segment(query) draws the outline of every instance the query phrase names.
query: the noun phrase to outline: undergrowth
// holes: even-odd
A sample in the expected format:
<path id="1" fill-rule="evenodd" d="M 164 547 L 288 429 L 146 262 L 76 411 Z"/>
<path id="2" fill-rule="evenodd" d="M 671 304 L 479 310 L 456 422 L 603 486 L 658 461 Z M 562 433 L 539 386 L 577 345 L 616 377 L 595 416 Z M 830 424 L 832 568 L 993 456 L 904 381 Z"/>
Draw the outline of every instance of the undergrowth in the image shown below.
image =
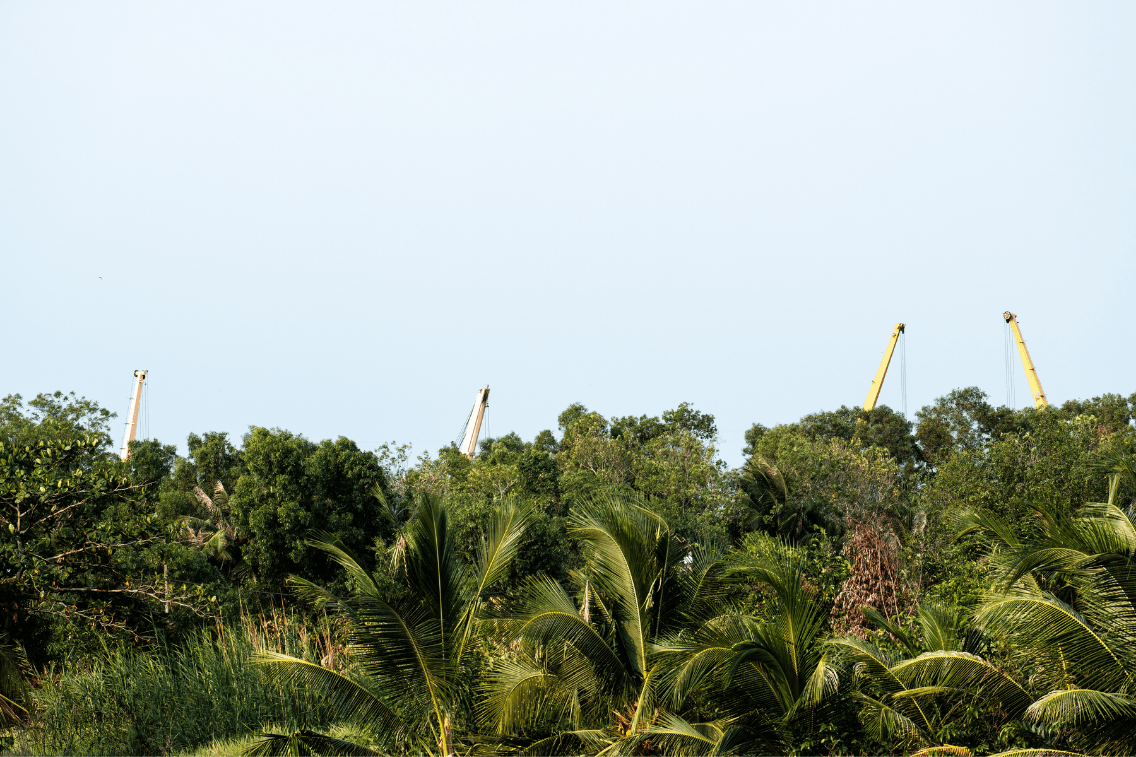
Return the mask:
<path id="1" fill-rule="evenodd" d="M 35 713 L 31 726 L 11 732 L 10 753 L 25 755 L 81 754 L 88 755 L 169 755 L 194 752 L 212 743 L 236 749 L 270 722 L 285 730 L 328 728 L 334 715 L 325 701 L 301 691 L 290 691 L 272 683 L 250 659 L 256 649 L 281 652 L 330 666 L 341 665 L 344 659 L 326 620 L 318 627 L 276 610 L 271 616 L 247 616 L 235 623 L 198 631 L 178 648 L 153 650 L 113 649 L 95 658 L 74 660 L 44 672 L 34 693 Z"/>

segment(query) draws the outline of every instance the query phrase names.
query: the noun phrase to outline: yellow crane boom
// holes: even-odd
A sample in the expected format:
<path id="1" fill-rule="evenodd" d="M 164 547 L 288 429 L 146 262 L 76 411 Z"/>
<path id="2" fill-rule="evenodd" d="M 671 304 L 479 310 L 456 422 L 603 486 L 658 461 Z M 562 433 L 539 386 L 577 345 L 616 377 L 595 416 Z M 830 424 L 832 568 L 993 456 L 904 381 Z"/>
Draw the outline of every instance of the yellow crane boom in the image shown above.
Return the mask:
<path id="1" fill-rule="evenodd" d="M 1007 311 L 1003 313 L 1004 319 L 1012 329 L 1020 357 L 1024 367 L 1036 408 L 1040 409 L 1050 406 L 1041 384 L 1036 369 L 1026 346 L 1016 319 L 1016 314 Z"/>
<path id="2" fill-rule="evenodd" d="M 460 451 L 472 460 L 476 453 L 476 447 L 484 414 L 487 404 L 490 389 L 488 385 L 482 389 L 478 390 L 474 405 L 462 441 Z"/>
<path id="3" fill-rule="evenodd" d="M 863 406 L 863 411 L 871 411 L 876 406 L 884 381 L 899 335 L 905 331 L 905 324 L 897 323 L 894 328 L 878 370 L 873 380 L 867 397 Z"/>
<path id="4" fill-rule="evenodd" d="M 135 370 L 134 375 L 136 379 L 121 451 L 121 459 L 125 462 L 129 457 L 129 443 L 135 440 L 140 400 L 143 382 L 148 372 L 147 370 Z"/>

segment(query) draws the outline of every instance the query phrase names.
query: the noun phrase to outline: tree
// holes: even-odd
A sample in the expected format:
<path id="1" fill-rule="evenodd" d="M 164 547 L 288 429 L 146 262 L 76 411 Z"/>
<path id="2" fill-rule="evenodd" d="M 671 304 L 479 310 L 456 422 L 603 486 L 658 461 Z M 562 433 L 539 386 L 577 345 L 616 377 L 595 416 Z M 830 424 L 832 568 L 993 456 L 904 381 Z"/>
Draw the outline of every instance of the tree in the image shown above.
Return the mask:
<path id="1" fill-rule="evenodd" d="M 360 551 L 370 546 L 376 536 L 382 536 L 385 522 L 380 516 L 374 492 L 377 488 L 386 496 L 387 478 L 374 453 L 361 451 L 353 441 L 341 437 L 334 442 L 326 440 L 318 444 L 286 431 L 254 428 L 245 438 L 241 457 L 247 472 L 241 476 L 229 500 L 231 520 L 239 537 L 246 539 L 241 553 L 253 577 L 274 591 L 281 588 L 288 574 L 297 574 L 313 580 L 331 581 L 336 571 L 312 551 L 305 536 L 314 527 L 336 535 L 351 550 Z"/>
<path id="2" fill-rule="evenodd" d="M 128 460 L 120 462 L 121 474 L 143 492 L 148 501 L 157 501 L 160 497 L 160 490 L 171 476 L 178 459 L 175 445 L 163 445 L 159 440 L 130 441 Z"/>
<path id="3" fill-rule="evenodd" d="M 1050 745 L 1067 745 L 1081 752 L 1096 754 L 1131 754 L 1136 748 L 1136 651 L 1132 629 L 1136 627 L 1136 511 L 1123 510 L 1114 503 L 1090 503 L 1076 510 L 1061 503 L 1038 505 L 1030 532 L 1020 538 L 1007 521 L 990 512 L 972 511 L 963 518 L 963 534 L 976 533 L 989 545 L 996 568 L 997 594 L 983 603 L 976 615 L 977 627 L 1008 645 L 1021 660 L 1027 660 L 1035 693 L 1042 694 L 1025 709 L 1025 719 L 1050 730 Z"/>
<path id="4" fill-rule="evenodd" d="M 72 633 L 95 630 L 147 636 L 168 612 L 201 616 L 208 612 L 200 580 L 210 573 L 186 555 L 143 500 L 141 489 L 120 476 L 117 462 L 98 456 L 104 440 L 97 435 L 81 439 L 38 441 L 34 446 L 0 442 L 0 548 L 7 577 L 0 589 L 0 604 L 5 631 L 37 652 L 53 641 L 41 632 L 54 619 L 70 627 Z M 199 579 L 196 586 L 179 585 L 178 577 L 188 577 L 181 569 Z M 163 566 L 176 560 L 173 585 Z"/>
<path id="5" fill-rule="evenodd" d="M 945 396 L 938 398 L 934 404 L 923 408 L 916 413 L 917 421 L 916 438 L 928 462 L 935 466 L 942 465 L 955 451 L 975 452 L 981 450 L 987 442 L 998 435 L 1014 429 L 1013 412 L 1006 408 L 996 410 L 987 401 L 987 395 L 977 387 L 968 387 L 963 389 L 955 389 Z"/>
<path id="6" fill-rule="evenodd" d="M 610 435 L 608 421 L 598 413 L 590 412 L 573 413 L 575 409 L 583 410 L 582 406 L 573 406 L 561 414 L 561 419 L 573 415 L 564 432 L 556 459 L 561 471 L 560 481 L 562 489 L 572 498 L 586 498 L 605 487 L 631 484 L 634 474 L 629 442 L 624 436 L 614 438 Z"/>
<path id="7" fill-rule="evenodd" d="M 835 411 L 817 413 L 804 416 L 796 425 L 803 434 L 813 439 L 839 439 L 865 448 L 875 446 L 884 448 L 902 465 L 910 469 L 922 460 L 922 455 L 912 431 L 912 423 L 886 405 L 878 405 L 870 411 L 844 406 Z"/>
<path id="8" fill-rule="evenodd" d="M 760 440 L 770 429 L 759 423 L 755 423 L 744 433 L 745 445 L 742 451 L 743 456 L 747 458 L 752 457 L 757 450 L 757 446 Z"/>
<path id="9" fill-rule="evenodd" d="M 205 517 L 183 516 L 181 523 L 185 528 L 191 544 L 215 561 L 232 576 L 243 568 L 239 548 L 244 539 L 238 537 L 235 529 L 229 521 L 228 495 L 220 481 L 218 481 L 211 496 L 205 494 L 199 487 L 195 487 L 195 493 Z"/>
<path id="10" fill-rule="evenodd" d="M 795 540 L 803 539 L 817 525 L 834 535 L 842 535 L 851 525 L 902 515 L 903 501 L 901 496 L 899 470 L 894 459 L 879 447 L 859 448 L 841 440 L 809 439 L 788 428 L 780 427 L 761 437 L 757 451 L 743 467 L 739 485 L 752 512 L 751 524 L 772 534 Z"/>
<path id="11" fill-rule="evenodd" d="M 77 397 L 74 392 L 67 394 L 57 391 L 52 394 L 41 393 L 24 405 L 20 394 L 9 395 L 0 400 L 0 439 L 19 445 L 34 445 L 41 441 L 85 441 L 93 437 L 97 443 L 83 447 L 87 455 L 108 455 L 107 450 L 114 446 L 110 431 L 110 422 L 116 415 L 102 408 L 95 402 L 84 397 Z"/>
<path id="12" fill-rule="evenodd" d="M 275 679 L 290 685 L 307 686 L 327 697 L 339 711 L 340 719 L 372 726 L 385 741 L 384 747 L 421 753 L 454 754 L 464 727 L 470 724 L 470 677 L 490 589 L 506 575 L 531 515 L 524 507 L 511 503 L 501 506 L 491 519 L 476 563 L 471 567 L 459 560 L 445 503 L 426 497 L 408 526 L 394 586 L 368 572 L 332 535 L 326 534 L 309 545 L 328 554 L 349 573 L 354 592 L 341 599 L 314 583 L 295 576 L 290 580 L 302 595 L 346 619 L 351 652 L 363 674 L 360 680 L 303 660 L 276 653 L 261 652 L 259 659 Z M 322 754 L 370 754 L 362 747 L 316 733 L 301 732 L 289 735 L 267 734 L 246 754 L 265 755 L 294 754 L 301 748 Z"/>
<path id="13" fill-rule="evenodd" d="M 191 483 L 209 492 L 219 482 L 226 491 L 232 491 L 244 470 L 241 451 L 232 445 L 226 432 L 208 432 L 200 436 L 191 432 L 187 438 L 188 458 L 193 465 L 186 470 L 192 477 Z"/>
<path id="14" fill-rule="evenodd" d="M 736 569 L 735 573 L 765 585 L 771 594 L 770 620 L 764 621 L 742 612 L 732 611 L 706 619 L 691 632 L 674 633 L 657 644 L 661 683 L 668 693 L 670 707 L 676 712 L 689 708 L 681 717 L 674 715 L 644 733 L 642 738 L 660 742 L 667 754 L 744 754 L 784 752 L 794 742 L 815 732 L 818 722 L 827 718 L 825 707 L 836 692 L 836 671 L 829 663 L 823 643 L 825 611 L 806 586 L 803 562 L 782 547 L 773 558 Z"/>
<path id="15" fill-rule="evenodd" d="M 1080 415 L 1093 415 L 1101 425 L 1114 434 L 1128 428 L 1133 420 L 1133 412 L 1136 405 L 1136 394 L 1127 399 L 1118 394 L 1107 393 L 1089 400 L 1068 400 L 1061 405 L 1061 411 L 1065 416 L 1070 418 Z"/>
<path id="16" fill-rule="evenodd" d="M 580 505 L 571 516 L 570 534 L 585 544 L 586 567 L 582 570 L 579 603 L 557 582 L 537 576 L 521 589 L 511 607 L 502 612 L 495 628 L 498 640 L 518 652 L 492 660 L 480 717 L 500 750 L 523 750 L 528 753 L 551 754 L 598 751 L 618 740 L 635 738 L 655 719 L 655 689 L 658 673 L 652 661 L 654 644 L 667 633 L 681 628 L 689 615 L 705 612 L 720 587 L 724 566 L 712 555 L 691 552 L 659 516 L 634 499 L 603 497 Z"/>
<path id="17" fill-rule="evenodd" d="M 997 733 L 1003 725 L 1021 718 L 1030 701 L 1028 692 L 1015 678 L 979 655 L 984 642 L 980 634 L 966 627 L 963 613 L 926 602 L 917 609 L 918 633 L 903 627 L 869 606 L 862 610 L 869 620 L 898 643 L 899 651 L 893 654 L 866 640 L 847 635 L 830 641 L 854 666 L 854 679 L 860 684 L 854 695 L 863 729 L 885 749 L 912 750 L 929 747 L 958 748 L 960 740 L 976 746 L 979 738 Z"/>
<path id="18" fill-rule="evenodd" d="M 803 436 L 811 440 L 841 440 L 865 449 L 874 446 L 886 449 L 908 472 L 923 460 L 922 455 L 912 430 L 912 423 L 886 405 L 880 405 L 869 411 L 843 405 L 836 411 L 824 411 L 804 416 L 797 423 L 777 426 L 778 432 Z M 743 453 L 748 459 L 758 451 L 759 441 L 771 430 L 760 424 L 755 424 L 745 433 L 746 444 Z"/>

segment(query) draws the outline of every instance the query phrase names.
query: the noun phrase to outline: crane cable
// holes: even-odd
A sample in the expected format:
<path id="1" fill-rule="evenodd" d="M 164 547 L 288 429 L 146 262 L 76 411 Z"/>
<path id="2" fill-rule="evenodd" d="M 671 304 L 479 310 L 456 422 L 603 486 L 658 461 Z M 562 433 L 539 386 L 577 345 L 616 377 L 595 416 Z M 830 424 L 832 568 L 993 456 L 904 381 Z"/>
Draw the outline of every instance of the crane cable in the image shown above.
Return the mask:
<path id="1" fill-rule="evenodd" d="M 1016 409 L 1016 395 L 1015 376 L 1013 354 L 1016 346 L 1012 329 L 1008 321 L 1004 324 L 1004 353 L 1005 375 L 1006 401 L 1007 406 L 1011 409 Z"/>
<path id="2" fill-rule="evenodd" d="M 143 430 L 142 439 L 146 440 L 150 438 L 150 418 L 149 409 L 150 389 L 149 382 L 144 381 L 142 388 L 142 397 L 140 401 L 142 406 Z"/>
<path id="3" fill-rule="evenodd" d="M 460 448 L 462 444 L 465 440 L 466 436 L 469 431 L 471 421 L 473 417 L 474 409 L 471 410 L 462 426 L 456 439 L 454 445 Z"/>
<path id="4" fill-rule="evenodd" d="M 906 336 L 905 331 L 901 333 L 900 348 L 901 400 L 902 414 L 905 419 L 907 418 L 907 381 L 906 358 Z"/>

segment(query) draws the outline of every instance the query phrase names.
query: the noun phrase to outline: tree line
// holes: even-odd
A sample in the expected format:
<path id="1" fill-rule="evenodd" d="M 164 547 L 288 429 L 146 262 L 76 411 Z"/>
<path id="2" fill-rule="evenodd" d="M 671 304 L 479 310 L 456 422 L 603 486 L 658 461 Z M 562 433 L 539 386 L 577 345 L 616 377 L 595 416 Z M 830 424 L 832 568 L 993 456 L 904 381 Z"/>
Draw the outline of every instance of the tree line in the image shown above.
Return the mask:
<path id="1" fill-rule="evenodd" d="M 744 464 L 732 469 L 718 457 L 716 420 L 685 403 L 658 416 L 606 417 L 575 403 L 529 442 L 514 434 L 482 440 L 472 461 L 452 446 L 411 459 L 409 447 L 390 444 L 369 452 L 344 437 L 317 443 L 283 429 L 253 427 L 237 444 L 222 432 L 190 434 L 185 457 L 155 439 L 133 443 L 127 462 L 113 454 L 109 412 L 74 394 L 10 395 L 0 402 L 0 544 L 6 566 L 0 583 L 3 653 L 0 657 L 0 715 L 14 729 L 34 723 L 36 671 L 122 643 L 154 650 L 274 607 L 335 618 L 348 666 L 263 651 L 256 662 L 270 680 L 320 697 L 344 720 L 363 724 L 382 751 L 404 753 L 656 754 L 1127 753 L 1135 752 L 1136 576 L 1129 568 L 1136 550 L 1136 396 L 1107 395 L 1041 410 L 994 407 L 979 389 L 955 390 L 907 419 L 883 405 L 870 412 L 844 406 L 771 427 L 755 424 L 745 434 Z M 360 753 L 360 747 L 316 730 L 264 735 L 254 753 Z"/>

